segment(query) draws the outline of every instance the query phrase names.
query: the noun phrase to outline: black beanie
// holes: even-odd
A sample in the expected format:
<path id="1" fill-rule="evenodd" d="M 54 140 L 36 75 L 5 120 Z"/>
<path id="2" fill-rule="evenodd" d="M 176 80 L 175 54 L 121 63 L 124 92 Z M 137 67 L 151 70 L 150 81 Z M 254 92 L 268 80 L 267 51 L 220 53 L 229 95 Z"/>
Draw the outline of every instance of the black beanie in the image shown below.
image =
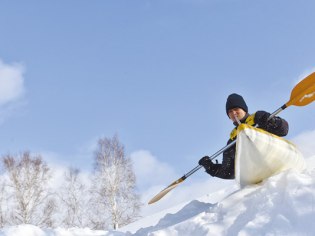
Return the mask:
<path id="1" fill-rule="evenodd" d="M 234 93 L 228 96 L 226 103 L 226 112 L 228 115 L 228 111 L 231 109 L 235 108 L 239 108 L 243 109 L 246 113 L 248 112 L 248 108 L 242 96 L 235 93 Z"/>

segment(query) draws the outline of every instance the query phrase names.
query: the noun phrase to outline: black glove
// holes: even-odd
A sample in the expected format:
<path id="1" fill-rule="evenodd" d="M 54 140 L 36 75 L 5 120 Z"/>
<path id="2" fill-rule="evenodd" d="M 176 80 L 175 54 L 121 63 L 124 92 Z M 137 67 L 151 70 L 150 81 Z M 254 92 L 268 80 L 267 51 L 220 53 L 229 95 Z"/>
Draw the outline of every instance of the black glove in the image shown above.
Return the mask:
<path id="1" fill-rule="evenodd" d="M 257 111 L 255 114 L 254 120 L 255 124 L 257 124 L 259 128 L 266 129 L 267 129 L 269 120 L 267 119 L 270 117 L 270 113 L 263 111 Z"/>
<path id="2" fill-rule="evenodd" d="M 198 164 L 204 167 L 207 173 L 211 175 L 211 176 L 215 176 L 218 171 L 219 165 L 217 159 L 215 164 L 213 163 L 209 156 L 205 156 L 199 160 Z"/>

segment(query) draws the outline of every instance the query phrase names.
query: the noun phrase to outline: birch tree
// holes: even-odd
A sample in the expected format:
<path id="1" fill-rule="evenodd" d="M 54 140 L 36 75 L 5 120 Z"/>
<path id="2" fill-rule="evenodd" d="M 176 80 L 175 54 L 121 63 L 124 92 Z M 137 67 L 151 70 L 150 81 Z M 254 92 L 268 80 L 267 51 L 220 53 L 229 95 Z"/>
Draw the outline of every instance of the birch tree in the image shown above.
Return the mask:
<path id="1" fill-rule="evenodd" d="M 6 176 L 2 175 L 0 177 L 0 228 L 4 227 L 7 221 L 6 217 L 8 214 L 8 206 L 7 208 L 9 202 L 7 189 L 6 184 Z"/>
<path id="2" fill-rule="evenodd" d="M 63 186 L 59 193 L 59 197 L 62 201 L 62 207 L 65 212 L 63 217 L 62 224 L 67 227 L 88 227 L 89 220 L 87 220 L 88 210 L 88 203 L 90 196 L 87 187 L 83 182 L 82 178 L 80 178 L 80 170 L 73 168 L 69 168 L 65 174 L 65 181 Z"/>
<path id="3" fill-rule="evenodd" d="M 7 174 L 9 179 L 8 186 L 10 189 L 9 193 L 15 204 L 12 207 L 12 211 L 10 215 L 10 224 L 32 224 L 41 227 L 52 227 L 54 222 L 53 215 L 56 209 L 55 201 L 48 187 L 49 180 L 51 179 L 51 175 L 50 170 L 40 155 L 35 156 L 31 156 L 29 152 L 25 152 L 18 156 L 6 155 L 3 159 L 3 163 L 4 169 Z"/>
<path id="4" fill-rule="evenodd" d="M 94 168 L 93 187 L 92 187 L 94 210 L 96 217 L 92 219 L 95 228 L 103 229 L 108 227 L 116 229 L 120 226 L 123 226 L 136 220 L 140 209 L 140 202 L 138 194 L 136 192 L 136 180 L 131 161 L 131 159 L 125 155 L 124 147 L 120 142 L 116 134 L 113 138 L 103 138 L 98 140 L 98 145 L 94 157 L 95 164 Z"/>

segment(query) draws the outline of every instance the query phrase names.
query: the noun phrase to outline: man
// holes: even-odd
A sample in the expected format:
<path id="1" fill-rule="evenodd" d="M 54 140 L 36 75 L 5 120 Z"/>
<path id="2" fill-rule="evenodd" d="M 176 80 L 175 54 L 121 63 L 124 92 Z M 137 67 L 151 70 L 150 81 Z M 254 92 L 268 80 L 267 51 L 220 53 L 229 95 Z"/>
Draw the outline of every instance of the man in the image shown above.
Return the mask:
<path id="1" fill-rule="evenodd" d="M 237 126 L 241 123 L 245 123 L 251 125 L 258 125 L 258 127 L 266 131 L 281 137 L 287 135 L 288 131 L 288 122 L 281 118 L 276 116 L 268 120 L 270 113 L 263 111 L 258 111 L 252 115 L 249 115 L 247 106 L 242 96 L 234 93 L 229 95 L 226 102 L 226 112 L 228 116 L 236 127 L 231 131 L 230 138 L 226 144 L 232 143 L 231 142 L 236 139 L 237 131 Z M 235 179 L 234 167 L 234 163 L 236 148 L 235 143 L 233 146 L 223 152 L 223 157 L 222 164 L 218 164 L 217 160 L 214 164 L 207 155 L 199 160 L 199 165 L 203 166 L 208 174 L 212 176 L 224 179 Z"/>

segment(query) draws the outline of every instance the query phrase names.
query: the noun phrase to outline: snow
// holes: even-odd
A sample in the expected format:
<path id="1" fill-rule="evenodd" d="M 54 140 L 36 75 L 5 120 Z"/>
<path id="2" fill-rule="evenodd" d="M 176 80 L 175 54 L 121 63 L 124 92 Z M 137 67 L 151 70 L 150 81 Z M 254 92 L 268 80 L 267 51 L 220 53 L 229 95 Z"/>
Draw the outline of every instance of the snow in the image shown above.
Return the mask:
<path id="1" fill-rule="evenodd" d="M 271 177 L 258 185 L 252 185 L 241 189 L 233 182 L 229 182 L 229 185 L 215 192 L 207 194 L 199 198 L 183 203 L 150 216 L 145 217 L 117 231 L 106 231 L 76 228 L 66 229 L 59 228 L 53 229 L 41 229 L 32 225 L 21 225 L 3 228 L 0 232 L 0 236 L 116 236 L 129 236 L 133 235 L 142 236 L 147 235 L 154 236 L 175 235 L 173 236 L 198 235 L 239 235 L 243 236 L 250 235 L 312 235 L 315 230 L 315 225 L 313 222 L 315 218 L 315 156 L 306 160 L 308 168 L 301 173 L 290 170 L 283 172 Z"/>

